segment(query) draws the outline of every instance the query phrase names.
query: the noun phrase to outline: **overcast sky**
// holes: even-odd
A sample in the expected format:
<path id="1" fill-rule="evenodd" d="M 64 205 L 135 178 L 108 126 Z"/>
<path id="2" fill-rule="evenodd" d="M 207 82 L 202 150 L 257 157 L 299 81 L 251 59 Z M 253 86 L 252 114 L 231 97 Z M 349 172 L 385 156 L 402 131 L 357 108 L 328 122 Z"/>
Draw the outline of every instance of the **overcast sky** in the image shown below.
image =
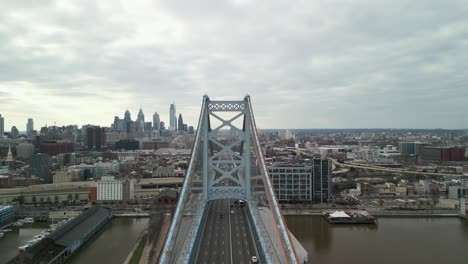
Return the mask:
<path id="1" fill-rule="evenodd" d="M 110 126 L 115 115 L 122 117 L 127 107 L 135 120 L 140 104 L 148 120 L 156 110 L 163 121 L 168 122 L 169 103 L 174 102 L 188 124 L 196 124 L 203 94 L 208 94 L 211 99 L 242 99 L 247 93 L 251 96 L 257 124 L 263 128 L 468 128 L 468 5 L 466 0 L 348 1 L 245 1 L 135 1 L 61 1 L 15 1 L 0 2 L 0 114 L 5 117 L 5 128 L 8 132 L 13 124 L 23 131 L 28 117 L 34 118 L 36 130 L 44 125 L 91 124 Z"/>

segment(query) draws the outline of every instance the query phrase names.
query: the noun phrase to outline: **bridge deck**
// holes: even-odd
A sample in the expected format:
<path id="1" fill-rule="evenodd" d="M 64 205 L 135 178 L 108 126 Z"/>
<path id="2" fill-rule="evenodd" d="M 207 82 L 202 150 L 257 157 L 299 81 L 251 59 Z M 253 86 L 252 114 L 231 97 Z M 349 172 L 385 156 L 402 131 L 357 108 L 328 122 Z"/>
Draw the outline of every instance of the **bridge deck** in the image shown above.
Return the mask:
<path id="1" fill-rule="evenodd" d="M 214 263 L 219 264 L 242 263 L 246 264 L 252 262 L 252 256 L 258 256 L 257 249 L 252 235 L 252 231 L 247 218 L 247 207 L 240 207 L 239 203 L 234 203 L 235 199 L 222 199 L 209 202 L 206 220 L 204 224 L 202 237 L 199 245 L 195 263 Z"/>

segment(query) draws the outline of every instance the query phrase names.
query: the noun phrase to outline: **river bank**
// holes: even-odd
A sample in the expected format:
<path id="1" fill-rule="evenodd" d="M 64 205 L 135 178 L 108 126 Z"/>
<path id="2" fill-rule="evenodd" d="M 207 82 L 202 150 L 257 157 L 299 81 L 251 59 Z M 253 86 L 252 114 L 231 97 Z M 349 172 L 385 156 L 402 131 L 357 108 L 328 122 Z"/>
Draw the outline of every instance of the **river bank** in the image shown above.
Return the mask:
<path id="1" fill-rule="evenodd" d="M 365 210 L 376 216 L 394 216 L 398 217 L 402 216 L 425 217 L 459 217 L 458 210 L 450 209 L 443 210 L 439 209 L 429 210 L 406 210 L 384 209 L 380 209 L 370 208 Z M 299 209 L 284 209 L 283 207 L 282 211 L 284 215 L 292 215 L 290 216 L 298 215 L 321 215 L 323 211 L 362 210 L 363 209 L 357 209 L 335 208 L 325 208 L 313 209 L 309 208 Z"/>

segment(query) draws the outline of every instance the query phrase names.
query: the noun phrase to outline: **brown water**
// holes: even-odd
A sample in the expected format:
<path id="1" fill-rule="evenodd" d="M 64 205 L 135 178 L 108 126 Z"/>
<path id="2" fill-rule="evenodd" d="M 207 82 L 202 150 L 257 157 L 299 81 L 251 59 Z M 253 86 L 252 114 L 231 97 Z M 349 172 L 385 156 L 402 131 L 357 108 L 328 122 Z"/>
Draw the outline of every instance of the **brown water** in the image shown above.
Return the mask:
<path id="1" fill-rule="evenodd" d="M 76 253 L 67 263 L 76 264 L 87 263 L 91 264 L 96 263 L 123 263 L 140 234 L 147 225 L 149 218 L 113 218 L 111 222 L 106 225 L 97 235 Z M 18 247 L 24 244 L 35 235 L 48 228 L 48 223 L 37 223 L 30 225 L 26 225 L 21 228 L 10 228 L 14 230 L 6 233 L 4 237 L 0 238 L 0 263 L 4 263 L 18 254 Z"/>
<path id="2" fill-rule="evenodd" d="M 12 231 L 5 233 L 5 236 L 0 238 L 0 263 L 5 263 L 9 260 L 16 256 L 19 252 L 18 247 L 23 245 L 27 242 L 33 238 L 33 236 L 38 235 L 42 231 L 48 229 L 48 224 L 44 222 L 37 222 L 33 224 L 26 224 L 22 227 L 9 227 L 5 229 L 11 229 Z"/>
<path id="3" fill-rule="evenodd" d="M 149 218 L 128 218 L 115 218 L 108 224 L 104 228 L 101 232 L 82 248 L 66 263 L 72 264 L 91 263 L 123 263 L 131 250 L 140 234 L 147 225 Z"/>
<path id="4" fill-rule="evenodd" d="M 331 225 L 320 216 L 285 216 L 288 227 L 309 253 L 309 263 L 328 264 L 356 263 L 363 264 L 410 264 L 421 263 L 425 264 L 456 263 L 468 263 L 468 221 L 457 218 L 379 218 L 379 226 L 349 225 Z"/>

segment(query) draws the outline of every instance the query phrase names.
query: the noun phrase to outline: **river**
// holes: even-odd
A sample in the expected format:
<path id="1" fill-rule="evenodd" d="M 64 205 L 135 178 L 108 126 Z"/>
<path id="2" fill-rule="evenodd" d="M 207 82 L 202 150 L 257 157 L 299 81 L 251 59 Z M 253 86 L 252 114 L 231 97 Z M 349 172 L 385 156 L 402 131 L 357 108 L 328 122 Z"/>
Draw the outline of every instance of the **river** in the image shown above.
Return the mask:
<path id="1" fill-rule="evenodd" d="M 319 216 L 285 216 L 290 229 L 309 253 L 309 263 L 332 264 L 353 263 L 366 264 L 409 264 L 420 263 L 429 264 L 452 263 L 466 263 L 468 259 L 468 221 L 455 218 L 379 218 L 379 226 L 349 225 L 331 225 Z M 133 246 L 137 238 L 148 222 L 148 218 L 114 218 L 100 233 L 74 255 L 68 263 L 74 264 L 83 263 L 122 263 L 125 259 Z M 6 233 L 5 237 L 0 238 L 0 263 L 4 263 L 15 255 L 18 247 L 46 228 L 48 224 L 42 223 L 35 224 Z"/>
<path id="2" fill-rule="evenodd" d="M 140 234 L 147 225 L 149 218 L 113 218 L 111 222 L 106 225 L 96 236 L 76 253 L 67 263 L 73 264 L 84 263 L 122 263 L 126 258 Z M 0 263 L 4 263 L 15 256 L 18 252 L 17 248 L 29 240 L 35 235 L 48 228 L 48 224 L 43 222 L 38 222 L 31 225 L 26 225 L 20 229 L 16 228 L 9 228 L 13 230 L 6 233 L 4 237 L 0 238 Z"/>
<path id="3" fill-rule="evenodd" d="M 332 264 L 354 263 L 365 264 L 409 264 L 420 263 L 429 264 L 452 263 L 468 263 L 468 221 L 457 218 L 414 218 L 410 217 L 400 218 L 379 218 L 379 226 L 351 225 L 330 225 L 326 220 L 319 216 L 285 216 L 289 228 L 309 253 L 309 263 Z"/>

